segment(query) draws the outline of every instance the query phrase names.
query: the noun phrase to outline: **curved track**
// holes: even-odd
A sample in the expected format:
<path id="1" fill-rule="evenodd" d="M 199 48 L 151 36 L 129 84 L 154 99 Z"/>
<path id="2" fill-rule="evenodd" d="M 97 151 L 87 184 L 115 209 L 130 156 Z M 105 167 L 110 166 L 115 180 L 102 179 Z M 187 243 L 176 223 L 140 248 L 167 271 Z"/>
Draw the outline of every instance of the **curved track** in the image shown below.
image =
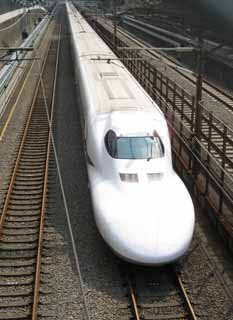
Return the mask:
<path id="1" fill-rule="evenodd" d="M 47 194 L 48 169 L 50 154 L 51 136 L 50 127 L 48 121 L 47 107 L 50 114 L 50 124 L 52 121 L 53 110 L 60 42 L 60 26 L 57 25 L 46 55 L 40 77 L 34 97 L 33 103 L 30 111 L 28 117 L 10 182 L 6 196 L 4 206 L 1 214 L 0 229 L 0 319 L 37 319 L 39 299 L 40 275 L 44 228 L 44 222 Z"/>

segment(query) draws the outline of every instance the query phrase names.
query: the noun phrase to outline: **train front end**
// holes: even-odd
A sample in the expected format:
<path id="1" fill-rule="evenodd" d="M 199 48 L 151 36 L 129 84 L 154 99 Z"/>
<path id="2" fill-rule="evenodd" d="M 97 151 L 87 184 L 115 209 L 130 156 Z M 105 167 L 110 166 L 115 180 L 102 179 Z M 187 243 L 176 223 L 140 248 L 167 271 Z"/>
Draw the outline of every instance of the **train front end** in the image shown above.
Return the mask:
<path id="1" fill-rule="evenodd" d="M 103 134 L 98 135 L 104 137 L 103 146 L 96 149 L 101 151 L 100 155 L 101 161 L 97 167 L 89 166 L 89 174 L 94 213 L 97 226 L 103 238 L 113 251 L 121 258 L 132 263 L 147 265 L 159 265 L 172 262 L 184 255 L 190 244 L 193 235 L 194 225 L 194 210 L 191 198 L 184 184 L 174 171 L 171 162 L 170 141 L 166 123 L 160 119 L 151 119 L 151 115 L 144 115 L 143 114 L 133 115 L 111 115 L 111 120 L 109 124 L 103 126 Z"/>

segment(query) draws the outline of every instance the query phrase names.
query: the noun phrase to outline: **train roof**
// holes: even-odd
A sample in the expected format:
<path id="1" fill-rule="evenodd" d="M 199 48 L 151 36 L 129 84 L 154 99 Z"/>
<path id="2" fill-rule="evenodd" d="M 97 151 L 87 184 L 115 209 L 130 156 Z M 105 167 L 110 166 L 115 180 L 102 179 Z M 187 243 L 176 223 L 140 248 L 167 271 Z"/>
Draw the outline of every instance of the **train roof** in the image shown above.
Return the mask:
<path id="1" fill-rule="evenodd" d="M 95 91 L 98 97 L 98 103 L 96 103 L 96 112 L 101 113 L 117 111 L 154 111 L 154 107 L 149 99 L 145 99 L 145 95 L 144 92 L 136 81 L 131 81 L 131 77 L 123 72 L 122 71 L 122 66 L 114 63 L 109 63 L 103 62 L 95 61 L 92 63 L 88 63 L 85 67 L 88 72 L 93 74 L 95 80 L 92 84 Z"/>
<path id="2" fill-rule="evenodd" d="M 83 71 L 83 76 L 86 81 L 85 85 L 91 93 L 95 92 L 96 98 L 92 112 L 98 114 L 116 111 L 132 111 L 155 112 L 155 107 L 157 110 L 157 118 L 163 117 L 162 112 L 133 76 L 129 72 L 127 69 L 111 50 L 72 5 L 69 7 L 67 6 L 71 21 L 72 34 L 75 45 L 76 54 L 80 62 L 80 67 Z"/>
<path id="3" fill-rule="evenodd" d="M 112 51 L 104 42 L 87 22 L 83 17 L 77 10 L 71 2 L 67 6 L 68 13 L 70 18 L 72 22 L 71 26 L 73 35 L 75 35 L 77 42 L 78 40 L 78 45 L 79 57 L 84 59 L 88 57 L 94 56 L 98 56 L 102 58 L 105 57 L 113 58 L 116 57 Z"/>

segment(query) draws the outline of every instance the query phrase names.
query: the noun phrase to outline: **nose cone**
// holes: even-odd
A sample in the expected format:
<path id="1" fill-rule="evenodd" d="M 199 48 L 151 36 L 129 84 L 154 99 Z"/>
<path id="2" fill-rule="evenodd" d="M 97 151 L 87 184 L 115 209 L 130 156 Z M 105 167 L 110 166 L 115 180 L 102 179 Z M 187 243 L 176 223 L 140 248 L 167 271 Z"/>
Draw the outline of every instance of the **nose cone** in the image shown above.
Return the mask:
<path id="1" fill-rule="evenodd" d="M 105 201 L 96 203 L 95 208 L 95 217 L 98 228 L 104 239 L 117 255 L 126 260 L 134 263 L 150 265 L 163 264 L 176 260 L 184 254 L 188 248 L 192 239 L 194 224 L 194 211 L 191 199 L 185 187 L 180 188 L 177 193 L 177 188 L 172 192 L 166 186 L 166 193 L 161 186 L 158 189 L 154 188 L 152 193 L 148 190 L 143 193 L 138 193 L 134 190 L 132 197 L 128 194 L 124 197 L 120 196 L 116 202 L 116 191 L 114 195 L 115 202 L 111 196 L 111 192 L 108 193 Z"/>
<path id="2" fill-rule="evenodd" d="M 117 221 L 113 224 L 108 224 L 108 227 L 103 230 L 103 223 L 101 223 L 102 234 L 106 241 L 116 254 L 124 259 L 135 263 L 153 265 L 167 263 L 175 260 L 182 256 L 185 253 L 189 246 L 192 238 L 193 230 L 193 221 L 187 221 L 182 224 L 180 222 L 162 218 L 158 219 L 153 218 L 153 219 L 144 213 L 143 215 L 144 219 L 139 218 L 137 214 L 131 221 L 127 219 Z M 135 209 L 133 213 L 137 213 Z"/>

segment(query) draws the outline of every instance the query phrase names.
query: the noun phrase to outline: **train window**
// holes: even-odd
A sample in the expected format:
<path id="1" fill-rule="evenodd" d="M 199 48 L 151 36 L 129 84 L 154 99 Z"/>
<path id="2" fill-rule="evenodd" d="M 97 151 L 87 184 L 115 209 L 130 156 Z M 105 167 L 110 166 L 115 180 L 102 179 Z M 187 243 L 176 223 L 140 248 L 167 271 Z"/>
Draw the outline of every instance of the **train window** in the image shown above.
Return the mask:
<path id="1" fill-rule="evenodd" d="M 105 138 L 105 142 L 107 150 L 111 157 L 119 159 L 146 159 L 148 160 L 163 157 L 164 153 L 164 147 L 160 138 L 158 135 L 151 136 L 135 137 L 122 137 L 124 136 L 117 137 L 113 131 L 109 131 Z"/>
<path id="2" fill-rule="evenodd" d="M 105 142 L 106 148 L 111 157 L 115 157 L 116 153 L 116 143 L 117 137 L 114 131 L 112 130 L 108 131 L 108 132 L 105 137 Z"/>

